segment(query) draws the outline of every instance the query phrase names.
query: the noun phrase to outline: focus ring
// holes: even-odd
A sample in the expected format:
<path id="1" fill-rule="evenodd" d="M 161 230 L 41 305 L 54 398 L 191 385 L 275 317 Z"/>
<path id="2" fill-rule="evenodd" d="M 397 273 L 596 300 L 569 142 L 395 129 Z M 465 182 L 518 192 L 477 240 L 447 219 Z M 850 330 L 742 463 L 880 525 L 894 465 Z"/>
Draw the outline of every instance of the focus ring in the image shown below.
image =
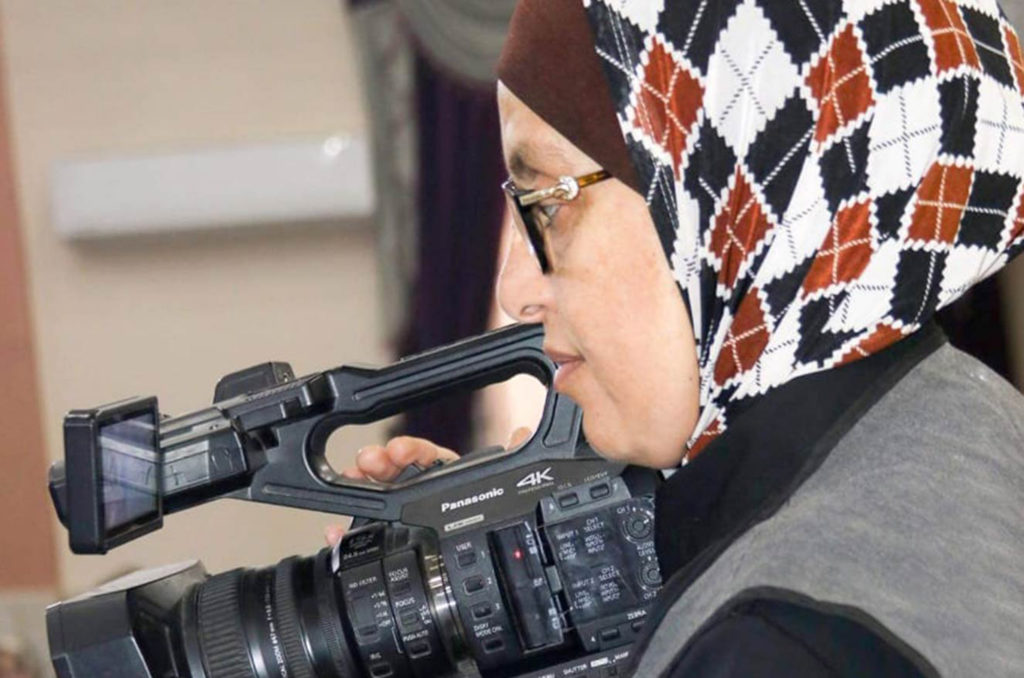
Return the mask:
<path id="1" fill-rule="evenodd" d="M 198 626 L 200 647 L 204 664 L 209 678 L 254 678 L 255 674 L 251 666 L 246 639 L 242 626 L 241 593 L 242 569 L 236 569 L 212 577 L 202 584 L 198 596 Z"/>
<path id="2" fill-rule="evenodd" d="M 350 651 L 342 624 L 343 614 L 339 607 L 334 588 L 334 574 L 331 564 L 332 548 L 324 548 L 316 556 L 313 565 L 313 589 L 315 593 L 320 623 L 332 662 L 331 666 L 338 676 L 355 676 L 361 673 Z"/>
<path id="3" fill-rule="evenodd" d="M 314 678 L 310 661 L 303 648 L 300 624 L 292 578 L 294 566 L 299 559 L 293 556 L 278 563 L 275 573 L 275 589 L 276 617 L 290 677 L 299 678 Z"/>

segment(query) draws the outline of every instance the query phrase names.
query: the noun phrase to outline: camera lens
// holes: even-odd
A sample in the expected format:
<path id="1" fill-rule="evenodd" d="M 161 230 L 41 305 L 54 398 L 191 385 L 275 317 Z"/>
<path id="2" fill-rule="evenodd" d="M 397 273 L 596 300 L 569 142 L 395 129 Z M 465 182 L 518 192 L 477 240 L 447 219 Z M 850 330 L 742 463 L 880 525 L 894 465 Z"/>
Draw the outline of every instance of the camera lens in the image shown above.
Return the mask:
<path id="1" fill-rule="evenodd" d="M 342 626 L 342 612 L 338 606 L 329 569 L 329 551 L 325 550 L 313 558 L 287 558 L 272 568 L 256 570 L 237 569 L 214 576 L 195 588 L 194 618 L 184 624 L 184 634 L 195 640 L 187 646 L 196 648 L 205 678 L 305 678 L 358 675 Z"/>
<path id="2" fill-rule="evenodd" d="M 342 569 L 332 562 L 332 551 L 326 548 L 312 558 L 288 558 L 267 569 L 238 569 L 213 576 L 192 590 L 192 604 L 186 608 L 182 621 L 183 643 L 192 678 L 348 678 L 352 676 L 395 677 L 443 676 L 453 670 L 452 654 L 459 651 L 459 640 L 444 589 L 445 580 L 433 554 L 421 558 L 418 550 L 409 548 Z"/>

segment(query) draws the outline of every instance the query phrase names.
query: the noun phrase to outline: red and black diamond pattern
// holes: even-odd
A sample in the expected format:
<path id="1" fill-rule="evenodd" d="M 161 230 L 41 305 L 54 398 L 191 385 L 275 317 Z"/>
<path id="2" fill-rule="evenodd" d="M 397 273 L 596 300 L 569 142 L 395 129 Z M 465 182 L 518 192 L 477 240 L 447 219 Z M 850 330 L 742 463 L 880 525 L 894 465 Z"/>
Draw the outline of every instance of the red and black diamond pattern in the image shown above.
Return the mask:
<path id="1" fill-rule="evenodd" d="M 794 378 L 871 355 L 917 329 L 938 310 L 1024 249 L 1024 57 L 1017 35 L 993 0 L 582 0 L 592 22 L 597 50 L 609 79 L 618 117 L 670 264 L 689 307 L 699 347 L 702 416 L 690 444 L 690 457 L 727 428 L 732 409 Z"/>

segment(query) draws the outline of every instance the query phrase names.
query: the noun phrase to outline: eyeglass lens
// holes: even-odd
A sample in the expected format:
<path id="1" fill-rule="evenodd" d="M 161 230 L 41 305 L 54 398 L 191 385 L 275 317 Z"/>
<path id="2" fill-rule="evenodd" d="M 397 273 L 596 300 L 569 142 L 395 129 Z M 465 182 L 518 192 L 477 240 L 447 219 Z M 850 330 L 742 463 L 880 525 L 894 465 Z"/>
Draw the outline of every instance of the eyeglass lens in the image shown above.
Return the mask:
<path id="1" fill-rule="evenodd" d="M 550 262 L 545 235 L 545 229 L 547 222 L 547 217 L 537 205 L 524 207 L 512 195 L 507 195 L 509 207 L 512 212 L 514 221 L 521 234 L 530 245 L 533 253 L 538 262 L 542 272 L 546 274 L 550 272 Z"/>

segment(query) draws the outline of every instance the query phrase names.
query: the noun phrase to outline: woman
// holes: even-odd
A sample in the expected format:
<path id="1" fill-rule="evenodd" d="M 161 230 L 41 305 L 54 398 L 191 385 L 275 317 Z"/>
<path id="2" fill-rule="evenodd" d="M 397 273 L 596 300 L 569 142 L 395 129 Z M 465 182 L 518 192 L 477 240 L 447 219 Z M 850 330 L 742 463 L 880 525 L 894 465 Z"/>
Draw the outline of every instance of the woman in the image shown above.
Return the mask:
<path id="1" fill-rule="evenodd" d="M 582 405 L 586 437 L 602 454 L 653 468 L 680 467 L 657 494 L 656 541 L 666 585 L 643 640 L 637 674 L 683 676 L 822 675 L 1024 675 L 1024 398 L 982 365 L 949 347 L 931 319 L 935 311 L 1024 249 L 1024 105 L 1024 67 L 1017 37 L 990 0 L 737 0 L 652 2 L 523 0 L 517 10 L 499 69 L 498 93 L 510 202 L 519 231 L 500 274 L 498 299 L 513 318 L 545 324 L 545 350 L 560 366 L 554 387 Z M 363 451 L 350 475 L 389 479 L 405 464 L 454 455 L 425 441 L 403 438 Z"/>

